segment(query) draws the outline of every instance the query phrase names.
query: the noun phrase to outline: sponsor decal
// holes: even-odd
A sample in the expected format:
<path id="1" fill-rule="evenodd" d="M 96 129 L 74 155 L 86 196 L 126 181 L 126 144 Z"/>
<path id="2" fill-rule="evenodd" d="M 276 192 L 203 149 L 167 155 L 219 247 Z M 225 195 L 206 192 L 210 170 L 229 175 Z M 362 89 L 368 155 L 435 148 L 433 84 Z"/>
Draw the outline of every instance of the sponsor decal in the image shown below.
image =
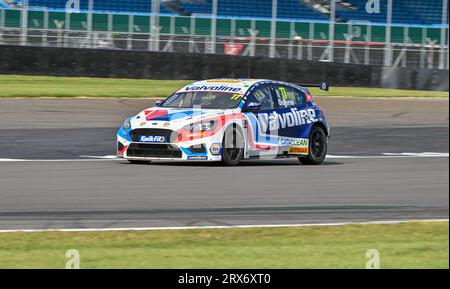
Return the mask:
<path id="1" fill-rule="evenodd" d="M 209 158 L 206 156 L 190 156 L 189 155 L 188 160 L 206 160 Z"/>
<path id="2" fill-rule="evenodd" d="M 298 147 L 308 147 L 309 145 L 309 140 L 300 138 L 299 139 L 285 138 L 281 138 L 280 140 L 280 144 L 281 146 Z"/>
<path id="3" fill-rule="evenodd" d="M 300 138 L 299 139 L 287 138 L 281 138 L 280 141 L 280 145 L 285 147 L 289 147 L 289 151 L 288 149 L 289 154 L 296 154 L 307 155 L 309 152 L 309 140 Z"/>
<path id="4" fill-rule="evenodd" d="M 295 102 L 291 100 L 278 100 L 279 106 L 283 107 L 284 105 L 284 107 L 295 106 Z"/>
<path id="5" fill-rule="evenodd" d="M 212 155 L 220 155 L 221 151 L 221 144 L 216 143 L 211 145 L 210 151 Z"/>
<path id="6" fill-rule="evenodd" d="M 316 117 L 316 111 L 313 109 L 297 110 L 296 108 L 292 108 L 289 112 L 281 113 L 274 112 L 270 114 L 264 113 L 258 114 L 258 121 L 264 133 L 268 129 L 271 131 L 298 126 L 314 123 L 320 121 Z"/>
<path id="7" fill-rule="evenodd" d="M 190 91 L 210 91 L 229 92 L 233 92 L 237 93 L 242 91 L 242 88 L 238 87 L 232 87 L 224 85 L 204 85 L 202 86 L 188 86 L 183 89 L 183 90 L 187 92 Z"/>
<path id="8" fill-rule="evenodd" d="M 310 152 L 309 151 L 308 147 L 291 147 L 289 150 L 289 154 L 297 154 L 306 155 Z"/>
<path id="9" fill-rule="evenodd" d="M 152 143 L 166 143 L 167 141 L 166 137 L 162 136 L 140 136 L 139 141 L 139 142 Z"/>

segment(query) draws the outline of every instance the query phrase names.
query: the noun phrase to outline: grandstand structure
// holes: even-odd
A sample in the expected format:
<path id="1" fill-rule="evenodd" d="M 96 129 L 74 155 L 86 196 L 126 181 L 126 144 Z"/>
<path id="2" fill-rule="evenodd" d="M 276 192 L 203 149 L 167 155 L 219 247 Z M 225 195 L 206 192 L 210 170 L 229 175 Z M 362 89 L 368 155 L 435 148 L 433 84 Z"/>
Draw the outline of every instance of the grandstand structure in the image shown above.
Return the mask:
<path id="1" fill-rule="evenodd" d="M 211 53 L 330 62 L 337 62 L 402 67 L 449 69 L 448 44 L 448 0 L 232 0 L 14 0 L 0 0 L 0 44 L 10 44 L 107 49 L 141 50 L 190 53 Z"/>

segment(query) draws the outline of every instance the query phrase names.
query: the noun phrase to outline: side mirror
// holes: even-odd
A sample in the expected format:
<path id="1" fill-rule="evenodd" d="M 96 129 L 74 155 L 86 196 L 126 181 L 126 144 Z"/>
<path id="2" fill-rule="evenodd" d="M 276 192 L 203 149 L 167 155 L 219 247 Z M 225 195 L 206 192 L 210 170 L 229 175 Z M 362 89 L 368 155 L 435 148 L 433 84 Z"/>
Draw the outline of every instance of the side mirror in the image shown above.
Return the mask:
<path id="1" fill-rule="evenodd" d="M 249 112 L 255 112 L 260 110 L 261 108 L 261 103 L 253 102 L 252 102 L 248 104 L 244 110 L 244 111 Z"/>
<path id="2" fill-rule="evenodd" d="M 159 100 L 155 102 L 155 105 L 158 107 L 162 105 L 163 103 L 163 101 L 161 100 Z"/>

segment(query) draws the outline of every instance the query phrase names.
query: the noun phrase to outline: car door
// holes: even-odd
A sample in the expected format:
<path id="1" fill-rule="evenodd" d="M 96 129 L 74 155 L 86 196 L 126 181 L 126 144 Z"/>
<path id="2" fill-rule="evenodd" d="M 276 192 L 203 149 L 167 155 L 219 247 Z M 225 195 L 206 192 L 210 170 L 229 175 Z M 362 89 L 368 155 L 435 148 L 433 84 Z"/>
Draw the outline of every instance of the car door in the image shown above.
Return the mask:
<path id="1" fill-rule="evenodd" d="M 250 146 L 250 150 L 269 150 L 278 145 L 277 139 L 273 139 L 271 135 L 270 120 L 273 113 L 276 108 L 276 106 L 273 88 L 271 84 L 262 84 L 255 87 L 249 94 L 246 103 L 244 107 L 244 111 L 250 123 L 250 129 L 248 132 L 248 137 Z M 261 105 L 258 111 L 247 111 L 246 109 L 249 103 L 257 103 Z"/>
<path id="2" fill-rule="evenodd" d="M 276 107 L 275 111 L 278 122 L 278 134 L 280 147 L 284 148 L 283 150 L 287 151 L 292 147 L 297 147 L 300 143 L 302 147 L 306 144 L 301 143 L 301 138 L 307 138 L 304 133 L 309 123 L 308 118 L 309 118 L 307 109 L 306 96 L 303 92 L 289 85 L 279 84 L 275 84 L 273 87 L 275 94 L 276 101 L 275 105 Z"/>

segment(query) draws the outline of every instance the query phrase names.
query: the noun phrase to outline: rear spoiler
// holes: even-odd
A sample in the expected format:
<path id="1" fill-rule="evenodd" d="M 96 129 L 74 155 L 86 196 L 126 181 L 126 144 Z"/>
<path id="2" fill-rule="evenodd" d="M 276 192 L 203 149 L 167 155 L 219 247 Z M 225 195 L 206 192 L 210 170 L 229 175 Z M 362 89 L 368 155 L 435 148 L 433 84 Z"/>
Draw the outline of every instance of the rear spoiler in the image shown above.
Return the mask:
<path id="1" fill-rule="evenodd" d="M 329 91 L 330 89 L 330 85 L 328 83 L 324 82 L 317 84 L 298 84 L 299 86 L 313 88 L 318 88 L 325 91 Z"/>

